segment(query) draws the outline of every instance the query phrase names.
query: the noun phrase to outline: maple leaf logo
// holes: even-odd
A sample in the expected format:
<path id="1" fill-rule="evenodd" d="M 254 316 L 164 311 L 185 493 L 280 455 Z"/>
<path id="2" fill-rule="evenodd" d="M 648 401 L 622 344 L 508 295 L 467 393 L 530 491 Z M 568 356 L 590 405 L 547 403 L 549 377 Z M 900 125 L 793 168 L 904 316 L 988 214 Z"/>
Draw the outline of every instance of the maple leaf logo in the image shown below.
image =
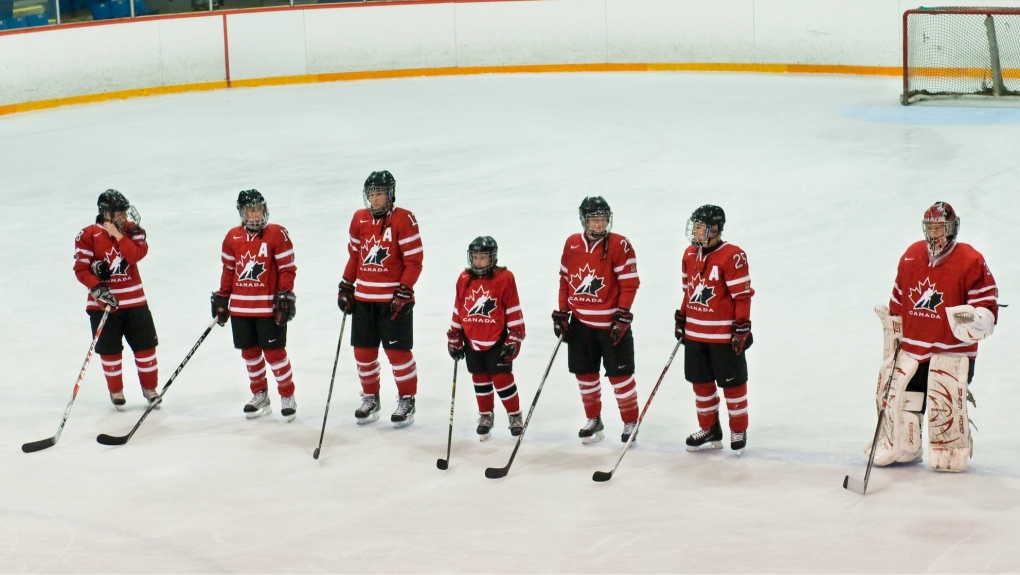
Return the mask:
<path id="1" fill-rule="evenodd" d="M 379 240 L 372 236 L 362 245 L 363 265 L 368 265 L 383 266 L 385 260 L 389 257 L 388 248 L 382 246 Z"/>
<path id="2" fill-rule="evenodd" d="M 689 303 L 708 306 L 710 301 L 714 296 L 714 288 L 706 285 L 699 272 L 692 280 L 690 286 Z"/>
<path id="3" fill-rule="evenodd" d="M 248 252 L 239 259 L 237 268 L 238 270 L 238 281 L 252 281 L 259 282 L 261 276 L 265 271 L 265 266 Z"/>
<path id="4" fill-rule="evenodd" d="M 110 266 L 112 276 L 123 276 L 127 275 L 127 270 L 128 264 L 119 251 L 115 248 L 111 248 L 111 250 L 106 253 L 104 259 Z"/>
<path id="5" fill-rule="evenodd" d="M 910 290 L 909 296 L 914 305 L 914 310 L 924 310 L 938 313 L 936 308 L 943 303 L 943 293 L 936 290 L 936 287 L 927 277 L 924 282 L 919 282 L 918 287 Z"/>
<path id="6" fill-rule="evenodd" d="M 597 277 L 594 272 L 588 265 L 580 269 L 576 275 L 569 276 L 571 280 L 577 280 L 570 283 L 574 290 L 574 295 L 587 295 L 597 297 L 600 290 L 605 286 L 603 278 Z"/>
<path id="7" fill-rule="evenodd" d="M 468 313 L 468 316 L 480 316 L 488 318 L 497 306 L 496 301 L 491 298 L 488 292 L 480 287 L 471 292 L 465 299 L 464 306 Z"/>

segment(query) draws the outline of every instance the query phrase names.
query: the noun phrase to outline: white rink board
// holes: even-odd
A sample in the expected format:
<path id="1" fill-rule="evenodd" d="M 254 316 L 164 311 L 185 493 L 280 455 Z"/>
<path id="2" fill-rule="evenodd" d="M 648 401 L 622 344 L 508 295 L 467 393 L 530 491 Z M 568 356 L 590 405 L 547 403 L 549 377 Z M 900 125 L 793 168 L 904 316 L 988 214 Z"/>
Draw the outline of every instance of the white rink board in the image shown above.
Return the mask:
<path id="1" fill-rule="evenodd" d="M 231 80 L 238 80 L 271 77 L 304 75 L 308 73 L 305 52 L 304 10 L 233 14 L 228 19 L 228 37 Z"/>
<path id="2" fill-rule="evenodd" d="M 222 18 L 212 18 L 203 17 L 159 20 L 159 37 L 162 68 L 162 85 L 178 85 L 222 81 L 225 73 L 224 41 L 222 33 L 223 23 Z"/>

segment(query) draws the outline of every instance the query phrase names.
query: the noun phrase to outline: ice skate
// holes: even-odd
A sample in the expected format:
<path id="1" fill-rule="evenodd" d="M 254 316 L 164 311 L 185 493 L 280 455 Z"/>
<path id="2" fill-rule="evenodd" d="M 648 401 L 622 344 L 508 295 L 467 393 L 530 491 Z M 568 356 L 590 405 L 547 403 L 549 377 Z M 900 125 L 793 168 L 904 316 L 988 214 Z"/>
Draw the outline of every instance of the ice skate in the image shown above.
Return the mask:
<path id="1" fill-rule="evenodd" d="M 361 405 L 355 412 L 356 421 L 358 425 L 364 425 L 376 421 L 379 417 L 380 406 L 378 393 L 372 394 L 361 393 L 362 401 Z"/>
<path id="2" fill-rule="evenodd" d="M 517 437 L 523 433 L 524 429 L 523 415 L 518 411 L 517 413 L 509 414 L 509 428 L 512 436 Z"/>
<path id="3" fill-rule="evenodd" d="M 397 406 L 394 412 L 391 416 L 391 421 L 395 428 L 405 427 L 413 424 L 415 412 L 415 400 L 414 396 L 401 396 L 398 400 Z"/>
<path id="4" fill-rule="evenodd" d="M 122 390 L 118 392 L 110 392 L 110 397 L 113 404 L 115 408 L 119 411 L 124 411 L 124 407 L 126 403 L 125 397 Z"/>
<path id="5" fill-rule="evenodd" d="M 490 436 L 494 421 L 493 412 L 484 412 L 480 414 L 477 425 L 476 432 L 479 437 L 479 441 L 486 441 Z"/>
<path id="6" fill-rule="evenodd" d="M 579 430 L 578 435 L 583 444 L 591 444 L 596 443 L 604 438 L 604 426 L 600 416 L 595 418 L 589 418 L 583 427 Z"/>
<path id="7" fill-rule="evenodd" d="M 143 388 L 142 391 L 143 396 L 147 401 L 150 406 L 156 404 L 153 409 L 161 409 L 161 400 L 159 397 L 159 393 L 154 389 L 147 389 Z"/>
<path id="8" fill-rule="evenodd" d="M 623 431 L 621 435 L 621 442 L 626 443 L 630 439 L 631 435 L 636 432 L 637 425 L 637 421 L 625 423 Z M 631 445 L 636 444 L 636 435 L 631 442 Z"/>
<path id="9" fill-rule="evenodd" d="M 296 416 L 296 401 L 293 395 L 289 396 L 281 396 L 281 415 L 285 418 L 287 422 L 293 421 Z"/>
<path id="10" fill-rule="evenodd" d="M 743 454 L 746 444 L 746 431 L 739 432 L 731 431 L 730 438 L 731 444 L 731 448 L 738 456 Z"/>
<path id="11" fill-rule="evenodd" d="M 720 424 L 716 421 L 708 430 L 703 429 L 699 430 L 688 437 L 686 441 L 687 446 L 686 451 L 693 452 L 721 449 L 723 436 Z"/>
<path id="12" fill-rule="evenodd" d="M 246 418 L 253 419 L 272 413 L 270 402 L 267 391 L 263 390 L 255 393 L 253 397 L 244 407 L 244 411 Z"/>

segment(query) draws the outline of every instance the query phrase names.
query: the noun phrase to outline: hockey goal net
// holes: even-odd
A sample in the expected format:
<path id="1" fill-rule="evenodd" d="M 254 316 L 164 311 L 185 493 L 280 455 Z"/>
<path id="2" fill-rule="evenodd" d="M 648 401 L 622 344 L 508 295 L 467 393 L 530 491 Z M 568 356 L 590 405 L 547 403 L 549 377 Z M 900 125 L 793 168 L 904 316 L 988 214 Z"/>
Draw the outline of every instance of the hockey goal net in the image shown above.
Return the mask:
<path id="1" fill-rule="evenodd" d="M 908 10 L 903 14 L 903 94 L 900 101 L 905 105 L 928 98 L 993 97 L 1020 97 L 1020 8 L 945 7 Z"/>

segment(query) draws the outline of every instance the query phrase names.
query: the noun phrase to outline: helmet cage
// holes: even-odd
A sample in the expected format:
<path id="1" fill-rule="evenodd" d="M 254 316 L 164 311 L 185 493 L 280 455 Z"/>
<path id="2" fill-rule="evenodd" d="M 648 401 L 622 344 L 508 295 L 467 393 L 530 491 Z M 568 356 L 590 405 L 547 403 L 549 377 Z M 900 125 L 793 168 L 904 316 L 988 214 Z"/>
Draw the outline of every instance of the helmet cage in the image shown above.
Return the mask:
<path id="1" fill-rule="evenodd" d="M 612 210 L 607 210 L 600 209 L 587 212 L 582 212 L 580 218 L 586 237 L 593 240 L 601 239 L 607 237 L 611 230 L 613 222 L 613 215 Z M 591 219 L 603 219 L 607 222 L 603 231 L 593 231 L 591 227 Z"/>
<path id="2" fill-rule="evenodd" d="M 922 222 L 922 229 L 930 257 L 934 258 L 940 255 L 948 249 L 956 239 L 959 232 L 961 221 L 951 206 L 944 202 L 938 202 L 925 212 Z"/>
<path id="3" fill-rule="evenodd" d="M 115 224 L 119 229 L 125 221 L 131 222 L 137 226 L 141 220 L 138 210 L 133 206 L 129 202 L 123 194 L 114 189 L 107 189 L 99 198 L 97 202 L 98 214 L 102 222 L 110 222 Z M 122 211 L 125 215 L 125 219 L 118 222 L 115 215 Z"/>
<path id="4" fill-rule="evenodd" d="M 371 212 L 374 217 L 380 217 L 385 215 L 392 210 L 395 200 L 395 190 L 396 184 L 395 179 L 390 172 L 386 170 L 372 172 L 366 180 L 363 189 L 363 198 L 365 206 Z M 387 201 L 385 206 L 381 208 L 373 208 L 370 198 L 370 195 L 378 192 L 385 192 Z"/>
<path id="5" fill-rule="evenodd" d="M 698 247 L 708 247 L 712 237 L 712 232 L 713 226 L 707 222 L 692 217 L 687 221 L 685 235 L 692 245 Z M 718 237 L 718 230 L 715 235 Z"/>
<path id="6" fill-rule="evenodd" d="M 489 236 L 477 238 L 470 244 L 466 252 L 468 267 L 472 273 L 478 276 L 485 276 L 491 273 L 497 264 L 498 258 L 498 247 L 495 241 Z M 489 260 L 487 265 L 480 267 L 475 264 L 473 256 L 476 254 L 485 254 L 489 256 Z"/>
<path id="7" fill-rule="evenodd" d="M 237 202 L 237 210 L 241 220 L 242 226 L 248 231 L 252 233 L 257 233 L 262 231 L 268 223 L 268 219 L 269 213 L 267 204 L 263 196 L 255 190 L 241 192 Z M 262 213 L 260 217 L 250 217 L 247 213 L 247 208 L 262 207 Z"/>

